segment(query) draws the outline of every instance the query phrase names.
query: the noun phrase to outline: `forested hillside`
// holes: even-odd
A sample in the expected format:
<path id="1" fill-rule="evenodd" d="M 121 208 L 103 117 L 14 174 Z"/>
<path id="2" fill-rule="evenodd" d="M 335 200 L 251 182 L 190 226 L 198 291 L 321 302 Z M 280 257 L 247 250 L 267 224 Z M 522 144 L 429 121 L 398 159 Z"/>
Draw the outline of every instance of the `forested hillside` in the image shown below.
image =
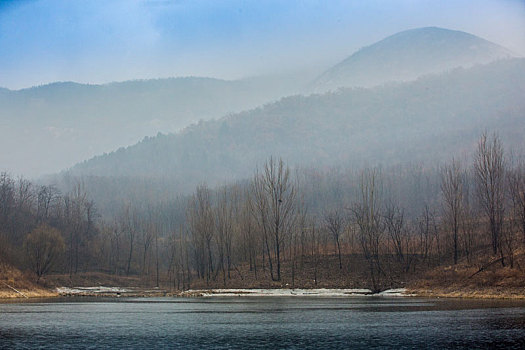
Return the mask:
<path id="1" fill-rule="evenodd" d="M 464 155 L 473 151 L 478 135 L 485 130 L 497 131 L 510 149 L 523 146 L 525 103 L 525 59 L 513 59 L 467 69 L 458 69 L 446 74 L 426 77 L 410 83 L 397 84 L 373 89 L 342 89 L 336 92 L 319 95 L 289 97 L 257 109 L 190 126 L 179 133 L 148 138 L 136 145 L 97 157 L 77 165 L 64 175 L 69 179 L 81 176 L 95 188 L 102 184 L 107 188 L 119 188 L 114 194 L 124 196 L 148 185 L 147 193 L 164 194 L 167 187 L 171 193 L 186 193 L 203 181 L 211 185 L 249 176 L 255 167 L 271 155 L 279 155 L 291 164 L 298 166 L 351 166 L 360 168 L 368 164 L 390 165 L 411 162 L 439 162 L 447 159 L 451 154 Z M 96 200 L 103 206 L 104 192 Z"/>
<path id="2" fill-rule="evenodd" d="M 302 84 L 302 80 L 293 81 L 290 77 L 278 77 L 231 81 L 207 78 L 180 78 L 130 81 L 100 85 L 91 85 L 63 82 L 14 91 L 5 89 L 0 89 L 0 147 L 11 150 L 0 155 L 3 169 L 29 176 L 39 176 L 46 173 L 54 173 L 71 166 L 81 160 L 110 151 L 122 146 L 134 144 L 146 136 L 152 136 L 160 132 L 174 132 L 196 121 L 217 118 L 229 113 L 237 112 L 269 102 L 297 91 Z M 20 158 L 27 159 L 22 164 Z"/>
<path id="3" fill-rule="evenodd" d="M 0 89 L 0 148 L 11 150 L 0 155 L 3 170 L 34 177 L 60 171 L 86 159 L 137 143 L 141 139 L 161 133 L 177 132 L 191 123 L 218 118 L 273 102 L 283 97 L 299 93 L 323 92 L 341 87 L 372 87 L 394 82 L 407 81 L 432 73 L 442 73 L 461 66 L 469 67 L 515 56 L 511 51 L 468 33 L 432 27 L 414 29 L 398 33 L 360 50 L 328 70 L 316 79 L 317 70 L 283 73 L 240 80 L 228 81 L 218 79 L 193 77 L 128 81 L 101 85 L 89 85 L 70 82 L 61 82 L 19 90 Z M 311 98 L 304 101 L 283 100 L 279 113 L 301 112 L 301 107 L 293 104 L 317 105 L 317 100 Z M 340 113 L 329 109 L 334 105 L 328 98 L 321 98 L 316 113 Z M 355 102 L 361 96 L 355 95 L 348 98 Z M 355 118 L 350 110 L 348 117 Z"/>

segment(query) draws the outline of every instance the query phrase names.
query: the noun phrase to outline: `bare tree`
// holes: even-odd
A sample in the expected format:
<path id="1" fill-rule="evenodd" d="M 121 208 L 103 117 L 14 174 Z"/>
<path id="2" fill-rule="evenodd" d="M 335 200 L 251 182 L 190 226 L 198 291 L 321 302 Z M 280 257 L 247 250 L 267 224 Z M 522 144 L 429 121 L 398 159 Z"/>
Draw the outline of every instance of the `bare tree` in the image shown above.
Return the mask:
<path id="1" fill-rule="evenodd" d="M 6 173 L 4 172 L 0 174 L 0 234 L 4 235 L 6 242 L 9 242 L 12 235 L 13 225 L 13 220 L 12 220 L 15 208 L 15 185 L 14 180 Z"/>
<path id="2" fill-rule="evenodd" d="M 257 279 L 257 248 L 259 244 L 256 233 L 254 220 L 250 208 L 250 195 L 247 189 L 244 194 L 244 199 L 240 208 L 238 222 L 240 233 L 242 237 L 243 244 L 245 252 L 245 261 L 247 260 L 249 264 L 249 270 L 254 272 L 255 279 Z"/>
<path id="3" fill-rule="evenodd" d="M 193 238 L 194 244 L 196 262 L 200 277 L 206 278 L 208 284 L 214 270 L 214 266 L 212 246 L 213 239 L 215 232 L 215 223 L 213 210 L 211 202 L 211 194 L 209 188 L 204 185 L 199 186 L 189 202 L 188 211 L 187 215 L 188 219 L 189 228 Z"/>
<path id="4" fill-rule="evenodd" d="M 117 222 L 113 223 L 113 228 L 109 228 L 110 234 L 109 232 L 110 240 L 110 262 L 111 270 L 114 274 L 118 275 L 121 270 L 120 260 L 121 246 L 122 234 L 121 236 L 122 231 L 118 229 Z"/>
<path id="5" fill-rule="evenodd" d="M 57 206 L 60 199 L 60 192 L 55 186 L 52 185 L 48 186 L 41 186 L 38 191 L 37 196 L 37 222 L 48 222 L 50 218 L 51 212 L 54 206 Z"/>
<path id="6" fill-rule="evenodd" d="M 126 275 L 129 275 L 131 271 L 131 265 L 133 257 L 135 243 L 136 231 L 134 216 L 136 215 L 130 207 L 129 205 L 126 205 L 123 210 L 122 214 L 120 216 L 119 225 L 119 229 L 123 232 L 126 237 L 128 241 L 128 249 L 126 269 Z"/>
<path id="7" fill-rule="evenodd" d="M 341 244 L 340 239 L 341 241 L 341 236 L 344 231 L 346 223 L 345 218 L 340 211 L 336 210 L 325 212 L 324 217 L 325 224 L 333 239 L 337 250 L 339 266 L 339 269 L 342 269 Z"/>
<path id="8" fill-rule="evenodd" d="M 478 149 L 474 161 L 474 169 L 476 178 L 478 199 L 489 224 L 489 230 L 491 237 L 492 249 L 494 254 L 500 252 L 502 265 L 504 265 L 504 258 L 500 240 L 503 223 L 504 213 L 504 193 L 505 161 L 503 148 L 498 135 L 493 135 L 490 139 L 485 132 L 481 137 L 478 144 Z"/>
<path id="9" fill-rule="evenodd" d="M 219 190 L 215 216 L 216 226 L 216 237 L 219 259 L 218 264 L 223 273 L 223 283 L 226 287 L 226 275 L 229 279 L 231 278 L 230 273 L 232 262 L 232 247 L 234 218 L 235 210 L 234 206 L 237 200 L 234 190 L 224 187 Z"/>
<path id="10" fill-rule="evenodd" d="M 394 255 L 404 272 L 408 272 L 411 266 L 414 257 L 410 250 L 411 247 L 410 236 L 406 221 L 404 212 L 402 208 L 395 204 L 390 204 L 385 210 L 383 215 L 385 230 L 387 233 L 394 251 Z"/>
<path id="11" fill-rule="evenodd" d="M 142 275 L 149 274 L 148 262 L 148 258 L 152 244 L 153 244 L 155 236 L 156 225 L 158 224 L 158 218 L 154 218 L 153 209 L 151 208 L 147 208 L 147 213 L 145 213 L 141 216 L 135 215 L 133 219 L 133 224 L 136 230 L 139 234 L 139 241 L 142 247 L 142 254 L 141 271 Z"/>
<path id="12" fill-rule="evenodd" d="M 462 172 L 460 164 L 455 160 L 453 159 L 451 164 L 444 167 L 441 172 L 441 191 L 444 203 L 444 216 L 447 220 L 447 225 L 452 229 L 453 253 L 453 258 L 454 264 L 458 264 L 458 245 L 460 222 L 462 213 L 463 193 Z"/>
<path id="13" fill-rule="evenodd" d="M 68 252 L 68 256 L 69 272 L 70 276 L 77 273 L 79 269 L 81 261 L 81 256 L 87 256 L 88 254 L 86 247 L 95 231 L 95 219 L 97 215 L 93 201 L 89 200 L 83 184 L 79 182 L 75 184 L 74 189 L 63 198 L 64 210 L 63 214 L 65 223 L 65 231 L 69 233 Z"/>
<path id="14" fill-rule="evenodd" d="M 271 276 L 273 280 L 281 281 L 281 258 L 282 246 L 287 236 L 291 233 L 296 217 L 297 202 L 296 201 L 296 188 L 292 181 L 289 168 L 285 165 L 282 159 L 276 161 L 271 157 L 265 164 L 262 174 L 257 171 L 252 182 L 252 192 L 253 196 L 252 205 L 254 216 L 263 234 L 270 267 Z M 274 274 L 273 259 L 276 263 L 276 269 Z"/>
<path id="15" fill-rule="evenodd" d="M 460 220 L 460 224 L 463 248 L 468 262 L 471 263 L 475 245 L 476 222 L 474 210 L 471 201 L 472 201 L 470 177 L 465 173 L 463 184 L 463 195 L 462 214 Z"/>
<path id="16" fill-rule="evenodd" d="M 521 233 L 522 238 L 522 242 L 525 246 L 525 163 L 519 161 L 508 174 L 509 194 L 512 206 L 512 217 L 516 226 Z"/>
<path id="17" fill-rule="evenodd" d="M 505 222 L 502 228 L 501 235 L 501 248 L 504 252 L 502 254 L 508 262 L 510 268 L 514 268 L 514 258 L 516 245 L 515 244 L 515 236 L 516 228 L 515 221 L 509 218 L 509 220 L 505 220 Z"/>
<path id="18" fill-rule="evenodd" d="M 11 239 L 18 245 L 22 242 L 23 234 L 30 231 L 34 227 L 35 221 L 33 219 L 32 211 L 35 197 L 31 182 L 21 177 L 17 178 L 17 184 L 15 200 L 16 204 L 12 219 L 13 223 L 12 228 L 12 234 L 15 236 Z"/>
<path id="19" fill-rule="evenodd" d="M 432 248 L 434 243 L 437 239 L 438 235 L 438 231 L 434 213 L 431 210 L 428 205 L 425 205 L 422 213 L 417 220 L 417 224 L 419 235 L 419 249 L 422 255 L 423 262 L 427 262 L 428 265 L 430 265 L 430 258 L 432 255 Z"/>
<path id="20" fill-rule="evenodd" d="M 322 239 L 320 230 L 317 229 L 315 221 L 312 219 L 308 229 L 310 238 L 310 246 L 312 263 L 314 268 L 314 285 L 317 286 L 319 278 L 319 265 L 321 257 L 320 246 L 321 248 L 321 241 Z"/>
<path id="21" fill-rule="evenodd" d="M 360 192 L 360 197 L 359 202 L 355 203 L 351 209 L 353 214 L 354 220 L 358 228 L 358 240 L 363 254 L 368 263 L 373 292 L 377 292 L 381 290 L 381 283 L 380 279 L 383 272 L 380 260 L 380 251 L 384 230 L 383 223 L 381 222 L 380 203 L 380 186 L 378 182 L 378 175 L 376 170 L 367 169 L 361 173 Z"/>

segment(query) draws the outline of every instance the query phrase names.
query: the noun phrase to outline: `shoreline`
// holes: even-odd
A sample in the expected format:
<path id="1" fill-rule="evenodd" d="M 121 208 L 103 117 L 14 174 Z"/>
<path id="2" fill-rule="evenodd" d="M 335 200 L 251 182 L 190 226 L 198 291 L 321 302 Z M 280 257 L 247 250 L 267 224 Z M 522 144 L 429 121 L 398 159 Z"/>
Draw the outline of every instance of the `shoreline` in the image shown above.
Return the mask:
<path id="1" fill-rule="evenodd" d="M 0 304 L 4 300 L 8 300 L 10 301 L 18 299 L 23 300 L 42 298 L 53 298 L 60 297 L 60 295 L 54 291 L 45 289 L 37 290 L 31 290 L 21 289 L 16 292 L 14 291 L 3 291 L 5 290 L 0 291 Z"/>
<path id="2" fill-rule="evenodd" d="M 43 289 L 37 290 L 22 290 L 15 292 L 0 291 L 0 302 L 5 301 L 36 299 L 49 299 L 61 297 L 146 297 L 202 298 L 219 297 L 238 297 L 242 298 L 257 297 L 331 297 L 335 298 L 354 297 L 362 297 L 433 298 L 478 299 L 525 300 L 525 290 L 520 288 L 514 289 L 501 289 L 487 288 L 475 290 L 451 289 L 438 289 L 401 288 L 385 290 L 379 293 L 373 293 L 368 289 L 356 289 L 324 288 L 312 289 L 298 288 L 294 289 L 282 288 L 261 289 L 251 288 L 239 288 L 223 289 L 219 288 L 201 289 L 196 289 L 184 291 L 170 291 L 162 289 L 152 288 L 124 287 L 112 287 L 98 286 L 96 287 L 59 287 L 52 290 Z"/>
<path id="3" fill-rule="evenodd" d="M 409 288 L 408 290 L 416 296 L 426 298 L 446 298 L 492 300 L 525 300 L 525 289 L 521 288 L 515 289 L 508 289 L 486 288 L 474 290 L 468 289 L 442 289 L 438 288 L 432 289 L 425 289 Z"/>
<path id="4" fill-rule="evenodd" d="M 303 288 L 289 289 L 278 288 L 270 289 L 254 289 L 235 288 L 231 289 L 199 289 L 180 292 L 178 296 L 183 297 L 271 297 L 349 297 L 374 296 L 407 297 L 412 295 L 408 294 L 407 290 L 403 288 L 386 290 L 379 293 L 373 293 L 368 289 L 351 289 L 329 288 L 323 288 L 307 289 Z"/>

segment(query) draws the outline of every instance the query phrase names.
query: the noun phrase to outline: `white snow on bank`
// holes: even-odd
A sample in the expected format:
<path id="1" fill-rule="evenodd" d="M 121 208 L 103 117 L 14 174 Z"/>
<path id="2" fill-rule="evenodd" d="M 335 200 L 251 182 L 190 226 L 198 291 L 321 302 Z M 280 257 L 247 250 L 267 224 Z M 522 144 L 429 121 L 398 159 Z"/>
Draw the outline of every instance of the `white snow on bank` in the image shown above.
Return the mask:
<path id="1" fill-rule="evenodd" d="M 377 294 L 378 295 L 382 296 L 395 297 L 412 296 L 415 296 L 415 294 L 410 294 L 408 293 L 406 288 L 398 288 L 396 289 L 391 289 L 383 291 Z"/>
<path id="2" fill-rule="evenodd" d="M 71 288 L 67 287 L 57 287 L 56 292 L 63 295 L 75 295 L 96 294 L 108 294 L 112 293 L 115 294 L 122 293 L 131 292 L 131 290 L 118 287 L 109 287 L 99 286 L 97 287 L 75 287 Z"/>
<path id="3" fill-rule="evenodd" d="M 320 289 L 221 289 L 199 290 L 189 290 L 181 293 L 180 296 L 218 297 L 285 297 L 289 296 L 306 297 L 340 297 L 363 296 L 373 296 L 396 297 L 413 296 L 404 288 L 386 290 L 374 295 L 370 289 L 328 289 L 322 288 Z M 132 293 L 137 291 L 133 288 L 127 288 L 98 286 L 96 287 L 60 287 L 56 288 L 56 292 L 62 295 L 104 295 Z M 147 292 L 156 292 L 156 290 Z"/>
<path id="4" fill-rule="evenodd" d="M 190 290 L 183 293 L 182 295 L 196 295 L 204 297 L 225 296 L 232 297 L 230 296 L 247 297 L 254 296 L 258 297 L 263 296 L 305 296 L 328 297 L 337 297 L 360 296 L 370 295 L 381 296 L 406 296 L 406 289 L 394 289 L 385 291 L 378 294 L 374 294 L 368 289 L 212 289 L 210 290 Z"/>

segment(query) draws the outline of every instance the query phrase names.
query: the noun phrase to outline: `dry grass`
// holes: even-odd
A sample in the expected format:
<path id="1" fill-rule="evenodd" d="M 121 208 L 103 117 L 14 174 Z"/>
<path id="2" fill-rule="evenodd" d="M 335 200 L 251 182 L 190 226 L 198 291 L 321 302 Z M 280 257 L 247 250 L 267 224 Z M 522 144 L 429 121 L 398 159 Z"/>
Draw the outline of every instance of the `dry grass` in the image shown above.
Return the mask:
<path id="1" fill-rule="evenodd" d="M 502 298 L 525 299 L 525 271 L 521 267 L 525 267 L 525 254 L 522 249 L 516 255 L 514 268 L 504 267 L 499 263 L 491 265 L 479 273 L 480 268 L 497 257 L 479 255 L 478 259 L 469 263 L 463 261 L 457 265 L 443 266 L 424 272 L 422 266 L 408 274 L 400 274 L 394 270 L 389 273 L 396 278 L 385 278 L 383 288 L 407 287 L 410 292 L 420 296 L 437 297 L 488 298 Z M 224 282 L 222 271 L 217 272 L 210 281 L 193 278 L 189 287 L 193 289 L 232 288 L 334 288 L 371 288 L 366 263 L 359 255 L 347 254 L 343 256 L 343 268 L 339 269 L 337 256 L 328 254 L 322 257 L 317 267 L 309 257 L 297 261 L 294 284 L 292 280 L 292 269 L 289 260 L 282 263 L 282 281 L 272 281 L 268 269 L 258 268 L 257 277 L 247 264 L 243 264 L 230 271 L 230 278 Z M 105 286 L 112 287 L 130 287 L 146 289 L 155 286 L 155 276 L 118 276 L 97 272 L 80 273 L 72 276 L 66 275 L 48 275 L 36 285 L 34 276 L 5 265 L 0 265 L 0 298 L 23 298 L 23 295 L 12 290 L 7 284 L 29 297 L 46 297 L 57 296 L 52 290 L 58 286 L 79 287 Z M 161 275 L 160 288 L 167 292 L 176 293 L 177 285 L 175 281 L 169 280 L 166 275 Z M 317 281 L 313 279 L 317 268 Z"/>
<path id="2" fill-rule="evenodd" d="M 0 264 L 0 299 L 13 298 L 26 298 L 53 297 L 58 296 L 58 294 L 44 287 L 33 282 L 34 277 L 29 274 L 23 273 L 19 270 L 11 266 L 4 264 Z"/>
<path id="3" fill-rule="evenodd" d="M 292 287 L 304 289 L 317 288 L 369 288 L 369 283 L 366 274 L 366 268 L 360 258 L 354 255 L 345 255 L 343 258 L 343 268 L 339 270 L 338 259 L 336 255 L 327 255 L 322 257 L 317 266 L 317 282 L 315 278 L 315 263 L 309 257 L 305 257 L 301 262 L 300 258 L 296 263 L 295 278 L 292 280 L 292 267 L 290 261 L 283 261 L 281 268 L 281 281 L 272 281 L 268 266 L 264 269 L 259 265 L 257 271 L 257 276 L 255 276 L 255 271 L 249 269 L 249 264 L 238 265 L 236 269 L 230 271 L 230 279 L 224 280 L 222 271 L 220 271 L 208 282 L 202 279 L 193 279 L 191 283 L 191 289 L 239 288 L 243 289 L 258 288 L 256 289 L 276 288 L 292 288 Z"/>
<path id="4" fill-rule="evenodd" d="M 514 268 L 497 263 L 487 266 L 490 261 L 496 260 L 496 257 L 487 256 L 478 258 L 475 262 L 468 263 L 464 262 L 458 265 L 435 268 L 409 284 L 409 290 L 414 293 L 422 296 L 445 297 L 486 298 L 496 298 L 525 299 L 525 271 L 520 267 L 525 265 L 525 255 L 522 249 L 516 253 L 515 259 Z M 480 271 L 481 266 L 487 267 Z"/>
<path id="5" fill-rule="evenodd" d="M 122 276 L 114 275 L 98 272 L 85 272 L 71 275 L 67 274 L 59 274 L 49 275 L 41 282 L 50 288 L 61 287 L 81 287 L 104 286 L 127 287 L 145 287 L 152 286 L 147 279 L 142 279 L 136 276 Z"/>

